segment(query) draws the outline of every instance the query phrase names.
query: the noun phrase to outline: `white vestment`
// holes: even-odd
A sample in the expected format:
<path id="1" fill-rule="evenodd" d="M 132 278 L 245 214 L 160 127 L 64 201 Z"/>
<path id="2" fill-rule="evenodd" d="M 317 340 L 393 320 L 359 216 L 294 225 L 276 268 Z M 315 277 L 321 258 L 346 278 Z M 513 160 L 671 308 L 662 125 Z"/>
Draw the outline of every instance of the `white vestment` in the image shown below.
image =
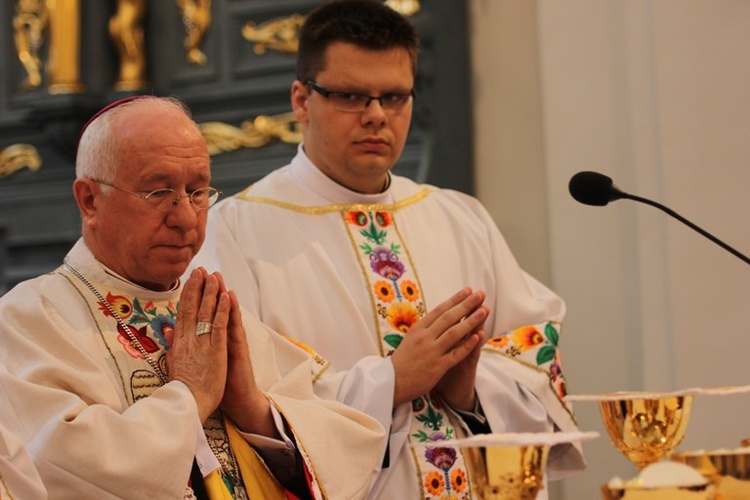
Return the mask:
<path id="1" fill-rule="evenodd" d="M 419 301 L 427 310 L 466 286 L 486 291 L 490 313 L 485 329 L 489 338 L 478 365 L 476 388 L 485 415 L 493 432 L 523 432 L 574 431 L 578 428 L 568 407 L 561 400 L 565 388 L 557 348 L 557 331 L 565 313 L 564 303 L 558 296 L 521 270 L 491 217 L 475 198 L 455 191 L 420 185 L 403 177 L 391 176 L 391 183 L 384 193 L 369 195 L 353 192 L 329 179 L 312 164 L 301 147 L 291 164 L 274 172 L 237 195 L 218 204 L 210 210 L 206 242 L 192 264 L 223 272 L 228 287 L 237 291 L 240 302 L 276 331 L 302 341 L 330 361 L 344 381 L 335 397 L 376 417 L 391 433 L 388 465 L 376 480 L 371 496 L 385 499 L 425 497 L 408 443 L 410 405 L 392 408 L 394 372 L 380 337 L 383 313 L 398 285 L 393 276 L 378 283 L 384 295 L 375 297 L 365 275 L 370 272 L 369 264 L 358 255 L 363 252 L 373 258 L 378 252 L 400 262 L 396 274 L 413 266 L 412 288 L 403 288 L 404 293 L 420 293 Z M 580 446 L 563 445 L 552 449 L 548 472 L 551 479 L 561 478 L 584 467 Z M 525 325 L 547 325 L 527 330 L 536 335 L 528 345 L 521 338 Z M 387 248 L 376 248 L 387 232 L 398 240 Z M 355 217 L 361 217 L 361 236 L 347 227 Z M 539 358 L 519 356 L 527 350 Z M 539 332 L 550 331 L 546 340 Z"/>
<path id="2" fill-rule="evenodd" d="M 0 421 L 0 499 L 38 500 L 47 499 L 46 490 L 29 454 L 19 439 L 8 430 L 5 424 Z M 8 405 L 2 386 L 0 386 L 0 408 Z M 16 425 L 20 422 L 16 415 L 9 412 L 3 412 L 6 420 L 11 418 Z"/>
<path id="3" fill-rule="evenodd" d="M 54 272 L 20 284 L 0 299 L 0 361 L 10 376 L 0 375 L 0 386 L 7 399 L 0 410 L 0 422 L 13 413 L 19 417 L 10 430 L 25 444 L 47 488 L 50 498 L 184 498 L 194 456 L 206 439 L 193 396 L 187 386 L 177 380 L 160 385 L 150 365 L 135 351 L 102 305 L 63 267 Z M 316 398 L 312 385 L 313 361 L 310 355 L 271 330 L 245 311 L 243 316 L 258 386 L 266 393 L 277 415 L 282 414 L 308 470 L 316 498 L 360 498 L 366 496 L 372 474 L 382 460 L 384 437 L 383 429 L 376 421 L 340 403 Z M 80 239 L 65 259 L 93 284 L 122 317 L 140 314 L 143 326 L 133 321 L 128 328 L 138 335 L 160 365 L 164 362 L 163 336 L 152 334 L 152 328 L 160 333 L 173 322 L 180 291 L 156 292 L 139 287 L 105 271 Z M 352 446 L 359 451 L 352 456 L 347 452 Z M 322 384 L 339 383 L 331 377 Z M 161 304 L 168 304 L 168 315 Z M 129 363 L 138 369 L 127 369 Z"/>

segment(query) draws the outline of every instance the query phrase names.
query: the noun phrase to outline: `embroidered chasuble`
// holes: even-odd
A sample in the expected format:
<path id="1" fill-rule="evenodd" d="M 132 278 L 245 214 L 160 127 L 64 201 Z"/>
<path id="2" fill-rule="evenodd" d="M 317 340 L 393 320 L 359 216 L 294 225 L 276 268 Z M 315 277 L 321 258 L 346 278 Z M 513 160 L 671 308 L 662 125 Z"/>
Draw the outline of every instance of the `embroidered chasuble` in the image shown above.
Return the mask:
<path id="1" fill-rule="evenodd" d="M 301 145 L 294 160 L 236 195 L 221 201 L 210 211 L 206 242 L 192 265 L 223 271 L 228 286 L 236 291 L 241 304 L 275 330 L 308 345 L 330 362 L 343 382 L 334 397 L 378 419 L 390 431 L 389 460 L 376 479 L 369 497 L 377 499 L 404 498 L 472 498 L 472 475 L 460 450 L 450 447 L 450 441 L 471 432 L 465 422 L 435 394 L 426 394 L 409 404 L 393 408 L 394 373 L 389 358 L 414 323 L 433 307 L 466 286 L 485 291 L 490 314 L 484 325 L 488 337 L 478 362 L 475 388 L 486 420 L 492 432 L 527 432 L 574 431 L 578 429 L 568 405 L 561 399 L 566 391 L 559 350 L 561 325 L 565 312 L 564 302 L 553 292 L 520 269 L 493 220 L 476 199 L 462 193 L 421 184 L 395 174 L 384 193 L 358 194 L 332 181 L 309 161 Z M 548 466 L 549 479 L 559 479 L 583 468 L 580 444 L 552 449 Z M 546 489 L 537 498 L 546 498 Z"/>
<path id="2" fill-rule="evenodd" d="M 364 206 L 362 210 L 346 211 L 342 214 L 357 254 L 371 294 L 383 355 L 388 356 L 396 349 L 413 324 L 425 315 L 426 307 L 407 250 L 401 241 L 396 226 L 394 214 L 386 211 L 367 210 Z M 442 402 L 437 393 L 423 396 L 412 401 L 412 414 L 409 439 L 413 449 L 413 455 L 423 489 L 423 498 L 432 499 L 443 498 L 445 494 L 454 494 L 456 498 L 469 498 L 469 476 L 461 449 L 450 447 L 450 441 L 458 436 L 456 427 L 444 411 Z"/>
<path id="3" fill-rule="evenodd" d="M 157 364 L 163 373 L 167 373 L 166 360 L 167 343 L 166 334 L 174 330 L 179 294 L 175 293 L 173 299 L 157 300 L 142 300 L 137 296 L 109 289 L 100 283 L 88 281 L 105 300 L 100 301 L 93 291 L 70 269 L 64 266 L 57 270 L 76 287 L 87 302 L 99 328 L 99 332 L 111 356 L 121 382 L 124 395 L 129 405 L 149 396 L 163 383 L 139 348 L 143 349 Z M 204 430 L 209 447 L 222 467 L 204 477 L 206 491 L 211 499 L 239 499 L 248 498 L 247 490 L 255 492 L 256 496 L 251 498 L 285 498 L 284 490 L 276 481 L 252 448 L 238 433 L 231 422 L 226 420 L 218 410 L 204 422 Z M 138 343 L 131 341 L 125 327 L 136 337 Z M 239 462 L 236 447 L 241 447 L 242 464 Z M 189 486 L 186 491 L 185 498 L 194 498 Z"/>

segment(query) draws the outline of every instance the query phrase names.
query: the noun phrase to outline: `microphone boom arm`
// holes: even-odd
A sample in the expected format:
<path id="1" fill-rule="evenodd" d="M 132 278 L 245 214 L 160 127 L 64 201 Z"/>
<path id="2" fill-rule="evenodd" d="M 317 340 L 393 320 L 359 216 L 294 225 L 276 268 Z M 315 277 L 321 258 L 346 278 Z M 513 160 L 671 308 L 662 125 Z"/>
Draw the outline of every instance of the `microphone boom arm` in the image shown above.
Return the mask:
<path id="1" fill-rule="evenodd" d="M 744 255 L 738 251 L 701 228 L 678 214 L 671 209 L 661 204 L 651 200 L 617 190 L 619 197 L 641 202 L 657 208 L 663 211 L 686 225 L 712 241 L 742 260 L 746 263 L 750 265 L 750 258 Z"/>

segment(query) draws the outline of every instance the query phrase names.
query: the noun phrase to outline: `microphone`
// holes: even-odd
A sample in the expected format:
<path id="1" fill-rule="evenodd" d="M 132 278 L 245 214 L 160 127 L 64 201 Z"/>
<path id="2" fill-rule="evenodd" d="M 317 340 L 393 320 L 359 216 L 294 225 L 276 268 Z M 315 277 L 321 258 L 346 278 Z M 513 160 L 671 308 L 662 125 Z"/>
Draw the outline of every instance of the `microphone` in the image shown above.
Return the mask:
<path id="1" fill-rule="evenodd" d="M 569 181 L 569 191 L 573 198 L 583 204 L 597 206 L 605 206 L 611 201 L 622 199 L 629 199 L 653 206 L 665 212 L 720 246 L 745 262 L 750 265 L 750 258 L 746 256 L 667 207 L 654 201 L 624 192 L 615 185 L 610 177 L 597 172 L 583 171 L 574 175 Z"/>

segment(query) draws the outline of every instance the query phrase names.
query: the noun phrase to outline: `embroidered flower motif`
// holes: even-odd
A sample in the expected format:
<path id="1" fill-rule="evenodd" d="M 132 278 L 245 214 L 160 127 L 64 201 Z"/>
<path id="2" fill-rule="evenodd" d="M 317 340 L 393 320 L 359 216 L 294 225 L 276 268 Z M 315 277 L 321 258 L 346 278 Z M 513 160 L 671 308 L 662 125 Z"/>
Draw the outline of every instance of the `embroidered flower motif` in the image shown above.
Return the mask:
<path id="1" fill-rule="evenodd" d="M 369 256 L 371 263 L 371 268 L 379 275 L 385 278 L 390 279 L 395 281 L 401 277 L 405 269 L 403 263 L 399 262 L 398 256 L 392 251 L 383 247 L 376 247 Z"/>
<path id="2" fill-rule="evenodd" d="M 487 345 L 501 349 L 507 346 L 509 342 L 507 335 L 502 335 L 502 336 L 490 338 L 487 342 Z"/>
<path id="3" fill-rule="evenodd" d="M 545 339 L 540 331 L 533 326 L 524 326 L 513 331 L 512 335 L 514 344 L 522 351 L 527 351 L 543 343 Z"/>
<path id="4" fill-rule="evenodd" d="M 436 471 L 432 471 L 426 475 L 424 479 L 424 484 L 428 491 L 432 495 L 438 495 L 442 494 L 445 490 L 445 482 L 442 474 Z"/>
<path id="5" fill-rule="evenodd" d="M 363 227 L 367 225 L 368 221 L 368 217 L 364 212 L 360 211 L 350 211 L 345 214 L 346 221 L 350 224 L 357 225 L 355 226 Z"/>
<path id="6" fill-rule="evenodd" d="M 395 291 L 393 287 L 390 283 L 381 280 L 375 283 L 374 290 L 379 300 L 388 303 L 393 301 L 395 297 Z"/>
<path id="7" fill-rule="evenodd" d="M 444 471 L 448 471 L 452 467 L 455 462 L 458 454 L 454 448 L 444 447 L 428 447 L 425 452 L 425 457 L 429 463 L 433 464 L 436 467 Z"/>
<path id="8" fill-rule="evenodd" d="M 458 493 L 462 492 L 466 489 L 467 485 L 467 478 L 464 469 L 457 468 L 451 472 L 450 478 L 452 489 Z"/>
<path id="9" fill-rule="evenodd" d="M 412 325 L 416 323 L 419 318 L 416 310 L 411 304 L 407 303 L 398 302 L 391 305 L 388 309 L 388 321 L 394 328 L 404 334 L 408 333 Z"/>
<path id="10" fill-rule="evenodd" d="M 170 349 L 166 338 L 167 334 L 172 334 L 174 330 L 175 319 L 171 315 L 158 314 L 151 319 L 150 324 L 154 336 L 165 349 Z"/>
<path id="11" fill-rule="evenodd" d="M 159 350 L 158 346 L 152 339 L 147 336 L 147 326 L 144 326 L 138 329 L 131 325 L 127 325 L 128 330 L 133 334 L 146 352 L 150 354 Z M 123 346 L 128 354 L 135 358 L 146 359 L 138 350 L 135 343 L 130 338 L 119 323 L 118 324 L 117 329 L 119 334 L 117 339 Z"/>
<path id="12" fill-rule="evenodd" d="M 110 304 L 117 314 L 123 319 L 127 319 L 132 314 L 133 310 L 131 303 L 126 297 L 119 295 L 115 295 L 109 292 L 106 297 L 106 301 Z M 108 317 L 114 317 L 105 306 L 103 302 L 98 302 L 97 304 L 100 310 Z"/>
<path id="13" fill-rule="evenodd" d="M 420 294 L 417 286 L 412 280 L 406 280 L 400 284 L 400 289 L 405 299 L 413 302 L 419 299 Z"/>
<path id="14" fill-rule="evenodd" d="M 387 212 L 375 212 L 375 220 L 379 226 L 383 227 L 387 227 L 391 225 L 393 221 L 393 218 L 391 214 Z"/>

